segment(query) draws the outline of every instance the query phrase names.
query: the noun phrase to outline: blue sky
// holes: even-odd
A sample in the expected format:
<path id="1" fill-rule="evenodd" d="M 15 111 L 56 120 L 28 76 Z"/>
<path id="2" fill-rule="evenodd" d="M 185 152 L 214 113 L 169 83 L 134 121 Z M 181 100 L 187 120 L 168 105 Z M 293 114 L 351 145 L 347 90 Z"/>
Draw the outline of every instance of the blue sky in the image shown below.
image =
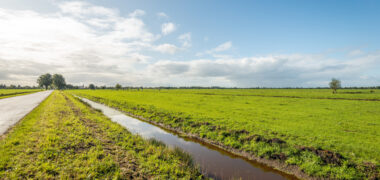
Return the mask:
<path id="1" fill-rule="evenodd" d="M 25 0 L 5 0 L 0 2 L 0 7 L 5 13 L 16 14 L 6 20 L 7 22 L 18 21 L 17 14 L 24 17 L 22 12 L 27 10 L 37 14 L 35 18 L 51 17 L 50 21 L 59 21 L 66 17 L 76 21 L 69 32 L 86 35 L 102 39 L 93 40 L 106 47 L 130 47 L 137 43 L 139 48 L 128 50 L 114 50 L 118 53 L 99 53 L 103 47 L 81 49 L 78 44 L 83 44 L 87 39 L 69 42 L 60 42 L 65 46 L 78 46 L 78 48 L 65 50 L 57 48 L 62 57 L 55 56 L 48 60 L 28 60 L 24 58 L 33 55 L 49 59 L 49 55 L 42 51 L 36 50 L 31 53 L 27 51 L 31 47 L 19 46 L 18 52 L 25 50 L 25 56 L 12 56 L 8 53 L 0 53 L 0 60 L 23 64 L 31 71 L 30 75 L 13 73 L 8 66 L 4 74 L 0 74 L 0 83 L 27 83 L 26 79 L 34 79 L 38 74 L 38 69 L 29 67 L 44 65 L 65 75 L 68 81 L 74 84 L 83 84 L 94 83 L 110 85 L 119 82 L 125 85 L 144 85 L 148 86 L 169 85 L 175 86 L 190 85 L 210 86 L 214 85 L 248 87 L 257 86 L 280 87 L 291 86 L 306 87 L 325 86 L 332 77 L 340 78 L 345 86 L 374 86 L 380 84 L 379 60 L 380 52 L 380 24 L 379 1 L 218 1 L 214 0 L 184 1 L 165 0 L 161 1 L 120 1 L 114 0 L 62 1 L 36 0 L 32 2 Z M 136 34 L 122 35 L 114 22 L 122 19 L 136 19 L 144 25 L 138 30 L 148 34 L 143 37 Z M 90 7 L 100 7 L 116 13 L 106 18 L 98 11 L 83 13 Z M 95 19 L 99 20 L 99 15 L 102 23 L 112 22 L 112 27 L 103 28 L 95 27 L 91 23 Z M 22 36 L 29 33 L 17 31 L 14 42 L 23 43 Z M 103 40 L 111 33 L 120 35 L 119 40 Z M 80 65 L 67 57 L 79 54 L 81 58 Z M 74 28 L 81 23 L 89 29 Z M 44 24 L 24 26 L 25 30 Z M 73 9 L 70 3 L 82 4 Z M 30 43 L 43 43 L 33 38 Z M 86 69 L 72 68 L 81 65 L 87 67 Z M 168 31 L 164 33 L 164 24 L 168 25 Z M 140 58 L 140 63 L 130 60 Z M 92 55 L 99 59 L 94 63 Z M 81 11 L 81 17 L 77 16 L 77 11 Z M 53 38 L 64 39 L 58 35 Z M 132 12 L 140 12 L 133 16 Z M 113 49 L 103 49 L 112 52 Z"/>

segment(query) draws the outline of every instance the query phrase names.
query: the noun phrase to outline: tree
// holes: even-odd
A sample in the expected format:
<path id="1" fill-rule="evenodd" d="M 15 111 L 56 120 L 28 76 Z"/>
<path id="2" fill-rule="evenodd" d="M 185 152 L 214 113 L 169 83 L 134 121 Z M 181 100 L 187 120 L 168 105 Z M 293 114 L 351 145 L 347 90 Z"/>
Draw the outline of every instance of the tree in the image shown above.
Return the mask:
<path id="1" fill-rule="evenodd" d="M 119 90 L 120 89 L 123 87 L 119 84 L 116 84 L 115 89 Z"/>
<path id="2" fill-rule="evenodd" d="M 37 83 L 38 83 L 40 87 L 45 87 L 46 91 L 48 88 L 52 83 L 52 76 L 48 73 L 40 76 L 39 77 L 37 81 Z"/>
<path id="3" fill-rule="evenodd" d="M 89 89 L 93 89 L 94 90 L 95 89 L 95 85 L 94 84 L 90 84 L 89 87 Z"/>
<path id="4" fill-rule="evenodd" d="M 65 80 L 63 76 L 59 74 L 54 74 L 52 79 L 53 83 L 53 86 L 57 89 L 61 90 L 61 89 L 65 88 L 66 84 Z"/>
<path id="5" fill-rule="evenodd" d="M 78 89 L 76 88 L 71 84 L 66 84 L 66 89 Z"/>
<path id="6" fill-rule="evenodd" d="M 330 88 L 333 89 L 333 93 L 336 93 L 337 91 L 337 89 L 341 88 L 341 81 L 337 79 L 333 78 L 332 78 L 331 82 L 329 84 Z"/>

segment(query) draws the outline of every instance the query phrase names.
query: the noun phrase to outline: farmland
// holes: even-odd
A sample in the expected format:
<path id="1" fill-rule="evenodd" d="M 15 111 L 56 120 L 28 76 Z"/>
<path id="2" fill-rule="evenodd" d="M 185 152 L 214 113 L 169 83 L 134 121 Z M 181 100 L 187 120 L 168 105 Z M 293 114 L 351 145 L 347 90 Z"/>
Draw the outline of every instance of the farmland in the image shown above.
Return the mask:
<path id="1" fill-rule="evenodd" d="M 275 89 L 234 89 L 216 90 L 205 89 L 201 90 L 146 90 L 142 91 L 132 90 L 73 90 L 68 93 L 78 95 L 163 124 L 174 129 L 178 129 L 185 134 L 194 135 L 219 144 L 227 148 L 232 148 L 244 151 L 259 157 L 280 161 L 286 164 L 298 166 L 302 171 L 312 176 L 321 177 L 354 179 L 379 177 L 380 150 L 380 95 L 379 90 L 339 90 L 337 94 L 332 94 L 331 90 L 319 89 L 303 89 L 297 90 Z"/>
<path id="2" fill-rule="evenodd" d="M 243 89 L 245 90 L 237 89 L 200 89 L 194 90 L 190 89 L 182 90 L 174 89 L 169 91 L 172 93 L 185 93 L 205 95 L 220 95 L 243 96 L 248 96 L 271 97 L 282 97 L 297 98 L 320 99 L 341 99 L 364 100 L 380 100 L 380 89 L 345 89 L 341 90 L 336 94 L 330 93 L 333 92 L 329 89 L 298 89 L 294 90 L 274 89 Z"/>
<path id="3" fill-rule="evenodd" d="M 102 113 L 91 108 L 72 96 L 59 91 L 54 91 L 50 96 L 7 133 L 0 138 L 0 179 L 100 179 L 130 179 L 134 178 L 143 179 L 165 179 L 169 178 L 199 179 L 203 178 L 194 164 L 191 157 L 177 148 L 169 148 L 161 143 L 154 140 L 144 140 L 139 136 L 133 135 L 124 128 L 105 117 Z"/>
<path id="4" fill-rule="evenodd" d="M 40 89 L 0 89 L 0 99 L 5 98 L 21 95 L 23 95 L 36 92 L 40 91 Z"/>

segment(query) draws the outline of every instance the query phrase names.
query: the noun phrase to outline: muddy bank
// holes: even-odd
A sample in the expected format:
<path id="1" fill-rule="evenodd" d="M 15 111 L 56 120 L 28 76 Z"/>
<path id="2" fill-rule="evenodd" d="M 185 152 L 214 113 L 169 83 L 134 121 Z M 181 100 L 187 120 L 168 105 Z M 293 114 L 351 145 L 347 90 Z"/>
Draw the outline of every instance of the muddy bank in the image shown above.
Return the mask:
<path id="1" fill-rule="evenodd" d="M 190 154 L 193 158 L 195 163 L 199 165 L 203 174 L 214 179 L 234 179 L 238 178 L 245 179 L 258 179 L 268 180 L 297 179 L 296 177 L 283 172 L 261 163 L 249 159 L 242 156 L 237 153 L 233 153 L 217 146 L 191 135 L 186 135 L 175 129 L 169 128 L 161 124 L 152 123 L 146 119 L 140 119 L 136 116 L 104 105 L 87 99 L 82 98 L 82 101 L 94 108 L 100 110 L 113 121 L 120 124 L 133 133 L 148 139 L 153 138 L 171 147 L 177 147 Z"/>
<path id="2" fill-rule="evenodd" d="M 189 139 L 196 142 L 210 146 L 214 149 L 218 149 L 234 155 L 239 158 L 244 159 L 251 162 L 256 164 L 258 163 L 275 170 L 277 173 L 282 174 L 288 178 L 286 179 L 319 179 L 310 176 L 300 170 L 297 166 L 293 165 L 289 165 L 284 162 L 283 156 L 281 154 L 272 156 L 271 159 L 269 159 L 258 157 L 248 152 L 226 146 L 218 142 L 209 139 L 203 138 L 195 134 L 184 133 L 181 129 L 172 127 L 164 124 L 156 122 L 138 115 L 133 114 L 129 112 L 123 111 L 118 108 L 111 107 L 126 114 L 129 116 L 159 127 L 167 131 L 180 136 L 181 137 Z M 271 143 L 286 143 L 283 141 L 275 138 L 267 140 L 263 138 L 259 138 L 260 140 L 267 141 Z"/>
<path id="3" fill-rule="evenodd" d="M 364 162 L 355 161 L 355 159 L 351 159 L 349 155 L 343 156 L 337 151 L 331 151 L 327 148 L 308 146 L 310 147 L 300 147 L 309 143 L 301 144 L 293 144 L 284 139 L 284 135 L 274 132 L 265 136 L 260 134 L 256 134 L 255 131 L 246 131 L 244 127 L 237 129 L 218 123 L 213 123 L 213 119 L 209 118 L 196 119 L 189 114 L 156 108 L 155 106 L 146 106 L 138 104 L 132 104 L 122 100 L 113 100 L 100 97 L 83 94 L 84 96 L 94 100 L 120 109 L 134 116 L 159 127 L 163 127 L 179 134 L 183 137 L 189 137 L 230 152 L 251 159 L 256 159 L 267 162 L 266 159 L 280 162 L 270 166 L 282 166 L 276 169 L 283 169 L 288 165 L 295 165 L 289 167 L 300 167 L 298 171 L 304 172 L 310 176 L 321 178 L 371 179 L 373 177 L 378 177 L 378 165 L 368 167 L 363 165 Z M 285 165 L 280 163 L 286 163 Z"/>
<path id="4" fill-rule="evenodd" d="M 274 160 L 262 158 L 256 156 L 248 152 L 226 146 L 218 142 L 198 136 L 197 134 L 184 133 L 181 129 L 172 127 L 167 125 L 150 120 L 141 116 L 135 115 L 129 112 L 125 112 L 117 108 L 115 108 L 127 114 L 132 117 L 136 118 L 149 123 L 160 127 L 184 137 L 197 140 L 207 144 L 223 150 L 233 154 L 240 157 L 263 164 L 267 166 L 280 171 L 289 175 L 289 178 L 296 179 L 296 178 L 301 179 L 311 179 L 309 180 L 320 179 L 318 178 L 312 177 L 301 171 L 298 166 L 293 165 L 289 165 L 285 163 L 278 160 Z"/>

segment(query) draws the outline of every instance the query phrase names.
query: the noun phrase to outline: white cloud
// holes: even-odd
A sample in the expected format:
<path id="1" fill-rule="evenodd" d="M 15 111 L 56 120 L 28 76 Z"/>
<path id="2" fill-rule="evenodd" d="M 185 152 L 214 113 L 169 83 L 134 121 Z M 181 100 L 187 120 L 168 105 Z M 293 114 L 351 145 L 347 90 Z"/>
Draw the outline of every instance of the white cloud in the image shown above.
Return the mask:
<path id="1" fill-rule="evenodd" d="M 193 59 L 185 57 L 175 61 L 161 60 L 151 56 L 152 50 L 171 55 L 191 46 L 192 38 L 190 33 L 184 33 L 176 38 L 181 43 L 177 46 L 169 42 L 156 42 L 159 36 L 149 31 L 144 21 L 138 17 L 142 15 L 141 11 L 134 11 L 131 15 L 121 16 L 117 10 L 94 5 L 88 3 L 71 1 L 59 4 L 57 13 L 40 13 L 33 11 L 27 11 L 0 9 L 0 83 L 14 84 L 35 85 L 38 75 L 48 72 L 53 73 L 62 73 L 66 78 L 68 82 L 77 85 L 93 83 L 100 85 L 112 85 L 119 83 L 125 85 L 144 86 L 158 86 L 162 85 L 183 86 L 199 85 L 206 86 L 239 86 L 243 87 L 262 86 L 272 87 L 297 86 L 327 86 L 328 81 L 333 77 L 341 78 L 343 85 L 351 86 L 372 85 L 380 85 L 380 75 L 378 71 L 380 67 L 380 51 L 374 52 L 354 51 L 346 53 L 353 55 L 342 59 L 335 59 L 325 55 L 296 54 L 292 55 L 270 55 L 258 57 L 249 57 L 235 58 L 226 53 L 232 48 L 232 43 L 228 41 L 214 48 L 204 52 L 213 55 L 209 59 Z M 162 34 L 169 34 L 176 29 L 173 23 L 173 28 L 169 26 L 162 29 Z"/>
<path id="2" fill-rule="evenodd" d="M 375 54 L 358 58 L 343 62 L 342 61 L 313 55 L 282 55 L 272 56 L 254 57 L 235 59 L 220 59 L 214 60 L 206 59 L 181 62 L 173 61 L 160 61 L 149 66 L 150 71 L 155 74 L 160 83 L 168 84 L 175 81 L 172 79 L 177 79 L 180 85 L 193 85 L 210 86 L 214 85 L 223 86 L 255 87 L 259 86 L 270 87 L 313 87 L 317 86 L 326 87 L 329 81 L 332 77 L 339 77 L 345 86 L 362 85 L 375 81 L 374 77 L 370 80 L 363 79 L 361 75 L 364 70 L 371 68 L 380 58 L 380 52 Z M 163 81 L 164 77 L 170 77 L 167 82 Z M 379 76 L 376 81 L 379 82 Z"/>
<path id="3" fill-rule="evenodd" d="M 165 35 L 169 34 L 175 31 L 176 29 L 176 25 L 170 22 L 168 23 L 166 23 L 162 24 L 161 29 L 162 33 Z"/>
<path id="4" fill-rule="evenodd" d="M 348 53 L 349 56 L 355 56 L 362 55 L 364 52 L 358 49 L 357 50 L 353 50 Z"/>
<path id="5" fill-rule="evenodd" d="M 178 40 L 182 43 L 182 47 L 186 48 L 191 47 L 191 33 L 187 33 L 180 35 L 178 38 Z"/>
<path id="6" fill-rule="evenodd" d="M 158 12 L 160 13 L 157 13 L 157 16 L 160 18 L 168 18 L 169 17 L 166 13 L 162 12 Z"/>
<path id="7" fill-rule="evenodd" d="M 64 2 L 60 4 L 59 5 L 59 9 L 60 7 L 62 13 L 70 14 L 79 17 L 92 16 L 105 17 L 103 16 L 109 17 L 113 17 L 118 15 L 118 11 L 114 9 L 107 8 L 100 6 L 95 6 L 91 4 L 85 2 L 77 1 L 70 1 L 68 2 Z"/>
<path id="8" fill-rule="evenodd" d="M 177 51 L 181 49 L 179 48 L 174 45 L 165 43 L 166 44 L 157 45 L 159 46 L 154 47 L 154 50 L 165 54 L 173 54 L 177 52 Z"/>
<path id="9" fill-rule="evenodd" d="M 200 56 L 207 54 L 213 55 L 214 57 L 218 57 L 221 55 L 215 54 L 221 52 L 226 51 L 232 48 L 232 42 L 230 41 L 226 41 L 228 42 L 223 43 L 212 49 L 208 50 L 204 52 L 198 53 L 195 55 Z"/>
<path id="10" fill-rule="evenodd" d="M 145 15 L 145 11 L 138 9 L 129 14 L 129 16 L 134 17 L 142 16 Z"/>
<path id="11" fill-rule="evenodd" d="M 155 73 L 167 75 L 175 75 L 184 73 L 188 71 L 189 70 L 189 66 L 188 63 L 183 62 L 167 61 L 160 61 L 151 66 L 152 69 L 151 70 Z"/>
<path id="12" fill-rule="evenodd" d="M 225 51 L 231 48 L 232 46 L 232 42 L 230 41 L 223 43 L 219 45 L 215 48 L 209 51 L 210 52 L 218 52 Z"/>
<path id="13" fill-rule="evenodd" d="M 68 82 L 76 84 L 85 82 L 84 74 L 98 78 L 99 83 L 128 82 L 133 81 L 133 79 L 127 79 L 125 74 L 131 77 L 137 74 L 135 64 L 147 63 L 151 56 L 142 53 L 151 49 L 152 43 L 157 37 L 147 30 L 144 22 L 136 17 L 125 17 L 119 16 L 117 10 L 96 6 L 87 3 L 79 2 L 66 2 L 58 5 L 59 11 L 55 13 L 43 14 L 32 11 L 25 11 L 0 9 L 0 54 L 0 64 L 5 64 L 1 68 L 2 70 L 0 83 L 11 83 L 15 84 L 20 83 L 31 85 L 35 85 L 37 75 L 43 73 L 48 72 L 61 73 L 67 77 Z M 118 77 L 111 81 L 101 76 L 108 77 Z M 19 67 L 20 71 L 14 71 L 15 67 Z"/>
<path id="14" fill-rule="evenodd" d="M 114 31 L 108 34 L 110 37 L 126 39 L 137 39 L 145 41 L 153 41 L 154 39 L 154 35 L 146 30 L 144 22 L 142 20 L 135 18 L 123 18 L 125 19 L 120 19 L 115 25 Z"/>

